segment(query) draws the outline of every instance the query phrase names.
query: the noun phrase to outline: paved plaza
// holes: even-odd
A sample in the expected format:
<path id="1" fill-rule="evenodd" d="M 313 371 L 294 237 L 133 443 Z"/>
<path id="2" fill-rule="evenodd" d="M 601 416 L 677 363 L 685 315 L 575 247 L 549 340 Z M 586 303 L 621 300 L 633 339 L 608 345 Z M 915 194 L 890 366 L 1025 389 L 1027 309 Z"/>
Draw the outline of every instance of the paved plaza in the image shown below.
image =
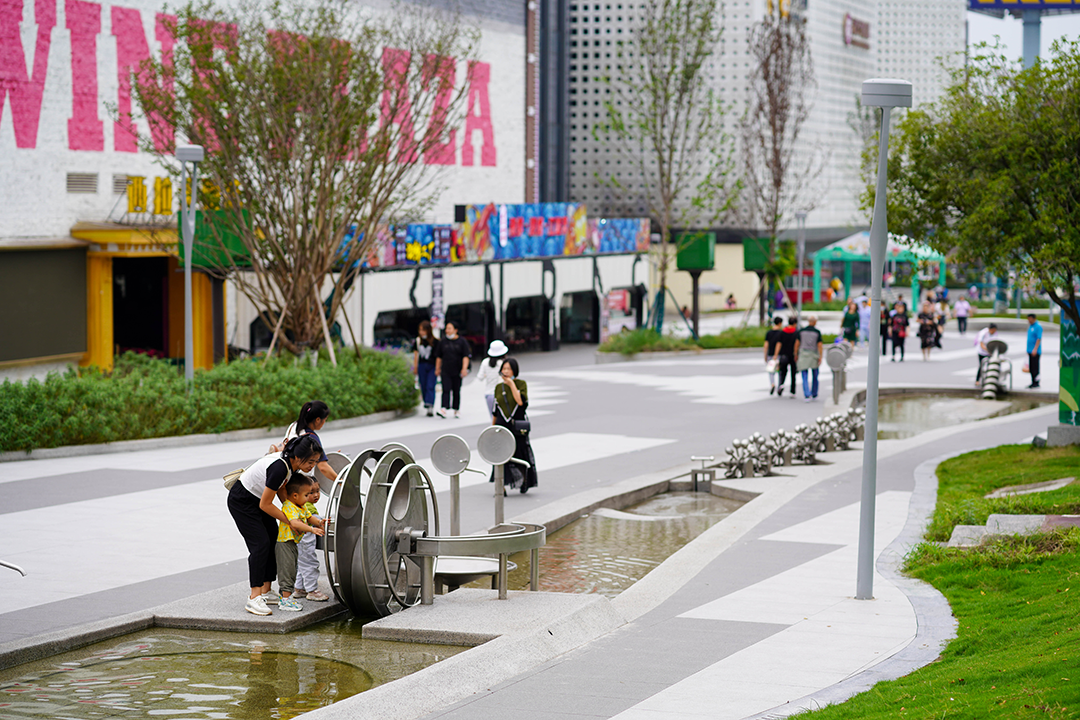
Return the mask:
<path id="1" fill-rule="evenodd" d="M 966 450 L 1028 440 L 1056 421 L 1055 406 L 879 443 L 875 600 L 854 601 L 861 453 L 856 450 L 819 456 L 829 464 L 783 469 L 778 477 L 753 480 L 760 495 L 611 603 L 626 623 L 586 643 L 429 712 L 437 718 L 740 718 L 828 702 L 932 659 L 952 626 L 939 595 L 895 573 L 898 560 L 918 538 L 936 488 L 932 470 L 938 459 Z M 8 462 L 0 465 L 0 507 L 8 533 L 2 558 L 26 568 L 26 578 L 4 570 L 0 607 L 0 648 L 237 584 L 246 578 L 246 549 L 226 509 L 221 474 L 258 458 L 269 443 L 261 439 L 166 448 L 148 446 L 130 452 Z M 522 378 L 528 381 L 540 487 L 506 498 L 507 517 L 541 516 L 550 505 L 634 478 L 688 468 L 691 455 L 717 455 L 735 439 L 810 422 L 824 413 L 832 382 L 825 371 L 818 401 L 770 397 L 760 349 L 595 365 L 592 347 L 567 347 L 556 353 L 521 356 Z M 354 453 L 391 441 L 403 442 L 429 469 L 428 450 L 440 433 L 455 432 L 472 444 L 487 423 L 479 388 L 466 384 L 461 420 L 414 416 L 370 426 L 324 430 L 326 449 Z M 882 386 L 972 387 L 976 364 L 972 333 L 961 339 L 951 326 L 942 349 L 924 363 L 913 340 L 905 363 L 882 363 Z M 488 469 L 474 452 L 472 466 L 485 473 L 462 476 L 462 530 L 480 532 L 493 521 Z M 1057 334 L 1046 333 L 1042 387 L 1057 391 Z M 1023 334 L 1005 332 L 1021 386 Z M 463 667 L 467 652 L 423 671 L 433 678 Z M 866 350 L 853 357 L 850 386 L 865 382 Z M 445 514 L 449 482 L 433 470 Z M 395 683 L 372 690 L 372 704 L 389 697 Z M 334 716 L 335 705 L 314 714 Z"/>

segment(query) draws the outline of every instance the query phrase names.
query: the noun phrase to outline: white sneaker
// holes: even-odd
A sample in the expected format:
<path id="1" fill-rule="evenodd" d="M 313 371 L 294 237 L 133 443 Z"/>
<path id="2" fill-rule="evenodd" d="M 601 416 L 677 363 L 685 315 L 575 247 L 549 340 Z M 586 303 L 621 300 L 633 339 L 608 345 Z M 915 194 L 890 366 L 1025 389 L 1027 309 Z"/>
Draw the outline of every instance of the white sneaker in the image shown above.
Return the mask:
<path id="1" fill-rule="evenodd" d="M 250 613 L 261 616 L 271 615 L 272 611 L 268 607 L 262 595 L 258 597 L 249 599 L 245 606 L 245 610 Z"/>
<path id="2" fill-rule="evenodd" d="M 809 397 L 805 397 L 803 402 L 810 403 L 812 400 L 813 399 Z"/>
<path id="3" fill-rule="evenodd" d="M 281 597 L 277 592 L 272 590 L 266 593 L 265 593 L 260 596 L 266 605 L 279 604 Z"/>

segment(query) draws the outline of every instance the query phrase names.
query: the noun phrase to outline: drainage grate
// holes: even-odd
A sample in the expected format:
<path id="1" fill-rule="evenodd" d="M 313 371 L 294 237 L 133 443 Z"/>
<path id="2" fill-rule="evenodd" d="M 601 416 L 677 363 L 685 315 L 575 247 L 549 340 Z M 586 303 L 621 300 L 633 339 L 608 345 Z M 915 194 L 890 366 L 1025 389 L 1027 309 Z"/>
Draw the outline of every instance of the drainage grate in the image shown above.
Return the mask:
<path id="1" fill-rule="evenodd" d="M 88 194 L 96 194 L 98 190 L 98 175 L 95 173 L 67 173 L 66 180 L 67 193 Z"/>

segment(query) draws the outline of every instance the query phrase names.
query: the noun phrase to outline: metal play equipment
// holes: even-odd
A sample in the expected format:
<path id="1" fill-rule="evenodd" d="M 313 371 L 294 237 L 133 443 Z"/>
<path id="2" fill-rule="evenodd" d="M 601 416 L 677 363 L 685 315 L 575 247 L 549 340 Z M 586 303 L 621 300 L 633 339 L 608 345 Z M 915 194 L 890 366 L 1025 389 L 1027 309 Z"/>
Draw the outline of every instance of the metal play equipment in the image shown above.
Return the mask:
<path id="1" fill-rule="evenodd" d="M 1009 347 L 1003 340 L 995 339 L 985 343 L 990 354 L 981 359 L 981 399 L 995 400 L 999 394 L 1005 391 L 1007 377 L 1008 389 L 1012 391 L 1012 368 L 1011 361 L 1004 357 Z"/>
<path id="2" fill-rule="evenodd" d="M 326 452 L 327 462 L 338 476 L 348 467 L 351 461 L 346 454 L 338 452 Z M 321 493 L 328 493 L 332 490 L 333 482 L 328 478 L 316 467 L 313 472 L 314 477 L 319 485 Z"/>
<path id="3" fill-rule="evenodd" d="M 516 439 L 511 431 L 504 427 L 497 425 L 492 425 L 482 431 L 477 443 L 477 449 L 483 460 L 493 466 L 494 474 L 495 524 L 500 525 L 504 523 L 504 488 L 505 466 L 506 462 L 513 462 L 529 469 L 529 463 L 513 457 L 516 447 Z"/>
<path id="4" fill-rule="evenodd" d="M 454 585 L 496 573 L 500 600 L 507 597 L 508 555 L 525 550 L 531 551 L 531 590 L 539 589 L 538 549 L 546 543 L 546 529 L 541 525 L 498 522 L 486 535 L 462 536 L 440 536 L 438 505 L 434 484 L 426 469 L 417 463 L 410 449 L 398 443 L 390 443 L 377 450 L 367 449 L 343 470 L 329 492 L 324 553 L 329 581 L 336 596 L 358 616 L 380 617 L 420 603 L 432 604 L 437 574 L 441 584 Z M 468 445 L 460 438 L 440 438 L 433 447 L 432 459 L 440 470 L 466 471 L 468 463 Z M 486 449 L 499 450 L 506 444 L 504 438 L 490 440 L 496 429 L 509 436 L 512 454 L 515 439 L 507 429 L 493 426 L 485 430 L 477 447 L 487 460 Z M 508 459 L 497 453 L 490 456 L 503 462 L 495 464 L 497 469 Z"/>
<path id="5" fill-rule="evenodd" d="M 842 393 L 846 390 L 846 365 L 853 352 L 853 347 L 847 343 L 833 344 L 825 351 L 826 361 L 832 371 L 832 396 L 834 404 L 838 404 Z"/>

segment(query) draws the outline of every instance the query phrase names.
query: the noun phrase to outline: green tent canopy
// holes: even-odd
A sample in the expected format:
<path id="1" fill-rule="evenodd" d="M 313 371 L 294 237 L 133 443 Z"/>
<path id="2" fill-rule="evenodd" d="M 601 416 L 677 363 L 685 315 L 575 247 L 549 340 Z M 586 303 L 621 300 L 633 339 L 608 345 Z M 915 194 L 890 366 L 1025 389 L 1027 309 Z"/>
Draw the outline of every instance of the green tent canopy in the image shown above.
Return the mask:
<path id="1" fill-rule="evenodd" d="M 813 302 L 821 302 L 821 266 L 824 261 L 844 261 L 844 281 L 845 301 L 850 295 L 852 279 L 851 263 L 856 262 L 870 262 L 870 231 L 861 231 L 826 246 L 813 255 Z M 917 263 L 938 263 L 938 282 L 943 285 L 945 280 L 945 257 L 924 245 L 915 243 L 905 236 L 890 234 L 886 250 L 886 261 Z M 920 291 L 917 272 L 912 279 L 912 299 L 918 298 Z"/>

